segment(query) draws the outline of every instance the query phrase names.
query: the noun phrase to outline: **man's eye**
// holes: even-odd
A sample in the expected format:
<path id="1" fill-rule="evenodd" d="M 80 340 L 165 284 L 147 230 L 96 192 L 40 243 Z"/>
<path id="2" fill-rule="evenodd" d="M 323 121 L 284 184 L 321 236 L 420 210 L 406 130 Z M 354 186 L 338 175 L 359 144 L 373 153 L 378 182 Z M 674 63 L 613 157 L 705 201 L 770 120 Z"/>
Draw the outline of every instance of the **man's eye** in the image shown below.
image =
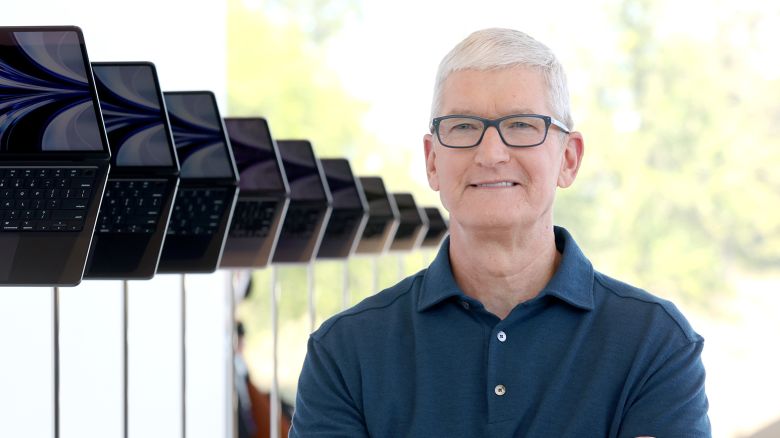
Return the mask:
<path id="1" fill-rule="evenodd" d="M 508 126 L 509 129 L 524 129 L 533 128 L 533 126 L 527 123 L 519 121 L 511 122 Z"/>
<path id="2" fill-rule="evenodd" d="M 468 123 L 460 123 L 458 124 L 453 126 L 451 130 L 470 130 L 477 129 L 477 128 L 474 124 Z"/>

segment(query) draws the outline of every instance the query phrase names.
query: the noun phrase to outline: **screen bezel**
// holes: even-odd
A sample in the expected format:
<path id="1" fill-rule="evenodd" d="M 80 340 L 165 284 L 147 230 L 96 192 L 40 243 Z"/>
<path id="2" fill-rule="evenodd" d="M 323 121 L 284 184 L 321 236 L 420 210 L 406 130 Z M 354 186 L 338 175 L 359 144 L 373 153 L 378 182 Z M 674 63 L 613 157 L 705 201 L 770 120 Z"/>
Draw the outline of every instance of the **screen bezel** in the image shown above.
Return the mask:
<path id="1" fill-rule="evenodd" d="M 345 158 L 324 158 L 320 160 L 326 179 L 329 177 L 326 165 L 328 162 L 337 163 L 341 165 L 345 165 L 349 173 L 353 186 L 356 190 L 361 207 L 357 208 L 352 206 L 348 207 L 343 207 L 335 205 L 335 198 L 331 191 L 331 196 L 333 199 L 333 208 L 340 210 L 362 209 L 364 213 L 368 213 L 369 209 L 367 200 L 364 193 L 361 183 L 352 170 L 349 160 Z"/>
<path id="2" fill-rule="evenodd" d="M 172 154 L 173 160 L 173 164 L 169 166 L 119 165 L 112 154 L 112 174 L 120 174 L 125 172 L 132 173 L 139 169 L 143 169 L 144 172 L 166 174 L 174 173 L 177 174 L 180 172 L 180 165 L 166 106 L 165 101 L 160 84 L 156 67 L 152 62 L 144 61 L 124 61 L 120 62 L 93 62 L 91 66 L 96 67 L 123 68 L 121 67 L 147 67 L 151 69 L 154 84 L 160 105 L 164 124 L 164 128 L 169 139 L 169 150 Z M 108 130 L 106 134 L 108 137 Z"/>
<path id="3" fill-rule="evenodd" d="M 163 100 L 165 100 L 165 95 L 205 95 L 209 96 L 218 119 L 218 125 L 221 133 L 224 139 L 225 145 L 230 163 L 230 167 L 233 177 L 186 177 L 180 173 L 180 177 L 183 182 L 191 183 L 206 182 L 216 182 L 234 184 L 238 184 L 239 180 L 238 172 L 230 143 L 218 105 L 214 93 L 208 90 L 189 90 L 185 91 L 163 91 Z M 171 131 L 173 136 L 173 128 L 171 125 Z M 175 135 L 174 137 L 174 148 L 175 146 Z"/>
<path id="4" fill-rule="evenodd" d="M 262 195 L 269 194 L 290 196 L 290 188 L 278 145 L 271 133 L 270 126 L 265 118 L 259 117 L 224 117 L 223 122 L 228 139 L 230 135 L 227 125 L 231 121 L 254 122 L 260 123 L 264 125 L 264 130 L 267 134 L 266 140 L 270 143 L 276 160 L 277 169 L 279 170 L 283 185 L 283 189 L 275 190 L 241 189 L 239 196 L 244 195 Z M 233 158 L 236 169 L 238 168 L 237 164 Z M 231 143 L 231 153 L 232 151 L 232 141 Z M 240 176 L 240 170 L 238 174 Z"/>
<path id="5" fill-rule="evenodd" d="M 292 197 L 292 182 L 289 183 L 290 199 L 294 202 L 325 203 L 332 206 L 332 196 L 330 192 L 329 186 L 325 177 L 325 173 L 317 156 L 314 151 L 313 146 L 310 141 L 306 140 L 285 139 L 276 141 L 281 158 L 281 151 L 284 144 L 291 143 L 289 144 L 295 143 L 304 144 L 307 148 L 312 157 L 319 176 L 320 183 L 324 194 L 324 199 L 318 199 L 296 198 Z M 282 166 L 284 166 L 284 161 L 282 158 Z"/>
<path id="6" fill-rule="evenodd" d="M 99 135 L 103 146 L 103 151 L 68 151 L 25 153 L 16 153 L 0 152 L 3 161 L 20 161 L 24 160 L 45 161 L 55 161 L 79 159 L 84 160 L 103 160 L 108 161 L 111 157 L 109 144 L 100 106 L 90 61 L 88 55 L 82 30 L 77 26 L 0 26 L 0 30 L 11 33 L 18 32 L 75 32 L 77 36 L 82 55 L 89 90 L 92 96 L 93 105 L 97 118 Z"/>

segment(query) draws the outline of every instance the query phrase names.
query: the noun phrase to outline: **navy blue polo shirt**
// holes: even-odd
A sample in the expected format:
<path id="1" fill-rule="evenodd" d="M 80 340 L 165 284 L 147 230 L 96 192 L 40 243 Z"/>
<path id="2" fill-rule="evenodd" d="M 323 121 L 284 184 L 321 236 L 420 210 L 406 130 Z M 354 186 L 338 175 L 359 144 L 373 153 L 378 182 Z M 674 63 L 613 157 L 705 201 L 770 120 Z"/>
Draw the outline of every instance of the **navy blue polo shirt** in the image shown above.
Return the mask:
<path id="1" fill-rule="evenodd" d="M 705 372 L 700 357 L 703 341 L 672 303 L 596 272 L 565 229 L 555 228 L 556 245 L 563 258 L 552 279 L 536 298 L 518 305 L 503 321 L 487 311 L 479 301 L 465 295 L 453 278 L 449 258 L 449 240 L 445 241 L 431 266 L 326 321 L 309 339 L 308 351 L 300 377 L 291 437 L 637 437 L 709 437 L 708 403 L 704 388 Z"/>

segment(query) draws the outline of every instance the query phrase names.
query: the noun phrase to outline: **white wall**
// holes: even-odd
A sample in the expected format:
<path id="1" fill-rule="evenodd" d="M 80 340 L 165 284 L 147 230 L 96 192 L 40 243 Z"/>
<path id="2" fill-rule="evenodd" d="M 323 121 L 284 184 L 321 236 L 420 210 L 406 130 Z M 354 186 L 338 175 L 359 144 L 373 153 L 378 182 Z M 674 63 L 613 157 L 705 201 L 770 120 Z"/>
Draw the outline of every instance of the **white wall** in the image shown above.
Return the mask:
<path id="1" fill-rule="evenodd" d="M 78 25 L 83 29 L 91 61 L 145 60 L 156 63 L 163 90 L 206 89 L 214 91 L 222 108 L 226 108 L 226 1 L 140 0 L 129 2 L 38 0 L 9 2 L 0 15 L 0 25 Z M 61 351 L 61 437 L 121 437 L 123 429 L 122 350 L 122 316 L 121 281 L 109 282 L 87 282 L 76 288 L 60 289 Z M 129 300 L 129 432 L 133 437 L 181 437 L 182 424 L 181 381 L 181 300 L 178 276 L 162 276 L 147 282 L 131 282 Z M 53 437 L 54 431 L 52 289 L 41 288 L 0 288 L 0 437 Z M 225 365 L 228 361 L 227 302 L 224 298 L 225 273 L 219 273 L 191 283 L 187 302 L 188 322 L 188 384 L 188 437 L 223 436 L 228 429 L 225 407 L 228 393 Z"/>

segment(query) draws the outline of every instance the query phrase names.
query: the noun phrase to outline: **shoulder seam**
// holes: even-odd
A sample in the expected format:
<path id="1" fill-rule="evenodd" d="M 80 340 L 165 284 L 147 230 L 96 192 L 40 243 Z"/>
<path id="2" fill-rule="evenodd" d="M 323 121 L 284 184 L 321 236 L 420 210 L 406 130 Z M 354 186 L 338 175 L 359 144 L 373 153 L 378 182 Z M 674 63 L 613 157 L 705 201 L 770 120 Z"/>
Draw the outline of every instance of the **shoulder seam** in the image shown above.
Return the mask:
<path id="1" fill-rule="evenodd" d="M 685 339 L 692 343 L 697 342 L 703 342 L 703 339 L 700 335 L 698 338 L 689 336 L 686 329 L 681 324 L 677 317 L 671 314 L 666 307 L 660 302 L 643 299 L 639 297 L 627 296 L 619 292 L 612 287 L 606 284 L 603 278 L 605 275 L 597 271 L 594 271 L 594 278 L 602 287 L 621 298 L 634 300 L 654 305 L 659 306 L 664 312 L 675 324 L 683 335 Z M 632 286 L 628 285 L 638 290 L 643 290 Z M 659 301 L 664 299 L 658 298 Z"/>
<path id="2" fill-rule="evenodd" d="M 413 286 L 418 277 L 421 277 L 421 272 L 419 272 L 413 276 L 407 277 L 402 283 L 407 280 L 409 280 L 410 285 L 403 291 L 387 303 L 362 309 L 347 311 L 334 317 L 334 319 L 329 322 L 328 326 L 320 329 L 311 334 L 312 338 L 319 342 L 321 338 L 327 334 L 337 322 L 347 317 L 356 316 L 368 311 L 377 310 L 389 307 L 395 303 L 398 300 L 411 292 Z M 388 288 L 377 293 L 380 293 L 389 289 Z"/>

